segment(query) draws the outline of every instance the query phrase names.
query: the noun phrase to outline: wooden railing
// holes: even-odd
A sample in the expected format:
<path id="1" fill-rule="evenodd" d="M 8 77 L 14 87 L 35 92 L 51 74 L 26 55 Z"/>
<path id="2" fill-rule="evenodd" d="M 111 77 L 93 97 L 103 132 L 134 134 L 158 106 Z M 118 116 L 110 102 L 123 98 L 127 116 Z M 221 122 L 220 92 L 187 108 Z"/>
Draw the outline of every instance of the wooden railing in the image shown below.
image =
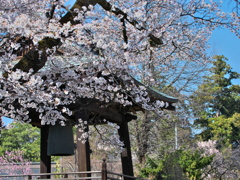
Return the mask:
<path id="1" fill-rule="evenodd" d="M 31 174 L 27 174 L 9 175 L 0 175 L 0 178 L 10 178 L 14 179 L 14 177 L 23 177 L 21 178 L 29 180 L 38 179 L 46 179 L 45 177 L 49 177 L 47 179 L 53 179 L 60 180 L 65 179 L 63 180 L 70 179 L 76 179 L 74 180 L 81 179 L 101 179 L 101 176 L 99 175 L 99 177 L 79 177 L 75 176 L 74 178 L 68 177 L 71 175 L 91 174 L 101 174 L 101 171 L 89 171 L 85 172 L 78 172 L 60 173 L 49 173 Z M 57 176 L 62 176 L 58 178 L 53 178 Z"/>
<path id="2" fill-rule="evenodd" d="M 147 180 L 145 179 L 139 178 L 122 174 L 111 172 L 107 171 L 107 164 L 105 159 L 103 159 L 102 166 L 102 170 L 100 171 L 94 171 L 76 172 L 56 173 L 50 173 L 30 174 L 26 174 L 6 175 L 0 175 L 0 179 L 3 178 L 9 178 L 13 179 L 17 177 L 23 177 L 21 178 L 25 180 L 42 179 L 47 179 L 64 180 L 68 180 L 72 179 L 76 180 L 85 179 L 83 180 L 91 179 L 108 180 L 106 179 L 117 180 L 123 180 L 121 179 L 127 180 L 134 179 L 143 180 Z"/>

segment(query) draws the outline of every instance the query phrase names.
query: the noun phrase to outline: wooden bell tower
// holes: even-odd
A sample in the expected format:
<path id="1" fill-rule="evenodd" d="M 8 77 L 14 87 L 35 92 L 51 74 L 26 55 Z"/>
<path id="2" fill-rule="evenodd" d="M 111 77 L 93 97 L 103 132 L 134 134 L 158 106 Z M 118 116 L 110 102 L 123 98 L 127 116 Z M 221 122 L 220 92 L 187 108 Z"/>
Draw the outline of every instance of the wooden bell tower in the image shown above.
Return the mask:
<path id="1" fill-rule="evenodd" d="M 137 119 L 137 115 L 134 115 L 136 111 L 145 111 L 140 105 L 133 102 L 131 106 L 124 107 L 123 105 L 116 103 L 107 103 L 94 99 L 90 99 L 84 98 L 80 99 L 74 104 L 69 105 L 73 112 L 75 113 L 70 117 L 72 122 L 73 123 L 77 124 L 79 119 L 83 121 L 87 122 L 86 127 L 83 132 L 77 129 L 77 137 L 81 137 L 84 132 L 88 131 L 88 126 L 95 124 L 105 124 L 101 119 L 105 119 L 110 122 L 118 124 L 120 128 L 119 127 L 118 133 L 120 137 L 120 140 L 124 142 L 123 152 L 121 153 L 122 169 L 122 173 L 130 176 L 134 176 L 132 159 L 129 134 L 128 123 L 132 120 Z M 51 173 L 51 157 L 47 155 L 52 155 L 48 151 L 48 141 L 52 141 L 49 138 L 49 126 L 41 126 L 39 119 L 30 118 L 35 120 L 30 123 L 41 128 L 41 166 L 40 164 L 41 173 Z M 80 142 L 82 141 L 77 141 L 77 147 L 78 171 L 91 171 L 90 150 L 88 138 L 85 143 Z M 154 90 L 150 88 L 146 88 L 152 102 L 158 100 L 169 103 L 167 104 L 169 105 L 162 108 L 165 109 L 174 110 L 175 108 L 172 104 L 178 101 L 177 99 L 162 93 Z M 142 85 L 140 82 L 136 81 L 137 85 Z M 69 147 L 72 146 L 71 143 L 67 143 Z M 38 117 L 35 113 L 34 113 L 34 117 Z M 67 131 L 62 131 L 62 133 L 67 133 Z M 94 119 L 93 117 L 97 117 L 99 119 Z M 83 177 L 87 177 L 87 175 L 82 175 Z"/>

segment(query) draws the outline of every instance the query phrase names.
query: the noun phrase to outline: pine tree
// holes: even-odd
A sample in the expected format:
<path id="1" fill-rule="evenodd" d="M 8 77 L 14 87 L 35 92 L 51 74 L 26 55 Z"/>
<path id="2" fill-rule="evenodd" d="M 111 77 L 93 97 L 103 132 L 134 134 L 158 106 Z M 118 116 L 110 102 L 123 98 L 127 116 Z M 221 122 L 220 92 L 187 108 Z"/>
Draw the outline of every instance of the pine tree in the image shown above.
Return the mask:
<path id="1" fill-rule="evenodd" d="M 197 91 L 193 94 L 192 99 L 192 103 L 193 111 L 198 118 L 194 121 L 197 128 L 202 128 L 203 131 L 200 133 L 200 137 L 204 140 L 207 140 L 213 137 L 216 133 L 216 128 L 214 131 L 215 124 L 220 123 L 226 123 L 230 122 L 225 120 L 231 117 L 236 113 L 240 113 L 240 86 L 232 84 L 232 80 L 240 78 L 240 74 L 232 70 L 232 68 L 226 63 L 227 59 L 223 56 L 214 56 L 213 66 L 210 70 L 211 75 L 205 77 L 203 84 L 199 86 Z M 233 124 L 228 125 L 232 129 L 231 131 L 238 131 L 239 128 L 234 126 Z M 229 133 L 232 134 L 236 134 L 233 132 Z M 216 122 L 219 120 L 220 122 Z"/>

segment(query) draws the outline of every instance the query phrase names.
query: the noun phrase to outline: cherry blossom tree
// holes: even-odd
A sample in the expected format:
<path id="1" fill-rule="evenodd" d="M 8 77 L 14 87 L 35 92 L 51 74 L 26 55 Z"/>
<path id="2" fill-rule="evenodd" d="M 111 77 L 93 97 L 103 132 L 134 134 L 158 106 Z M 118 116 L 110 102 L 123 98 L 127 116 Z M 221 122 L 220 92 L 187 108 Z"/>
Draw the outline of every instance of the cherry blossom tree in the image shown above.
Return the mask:
<path id="1" fill-rule="evenodd" d="M 239 177 L 239 148 L 233 148 L 235 149 L 230 148 L 226 148 L 224 152 L 219 151 L 216 147 L 217 147 L 217 141 L 215 140 L 209 140 L 207 141 L 203 141 L 197 142 L 197 147 L 203 151 L 203 156 L 215 155 L 214 156 L 212 163 L 208 166 L 202 169 L 202 175 L 203 179 L 238 179 Z"/>
<path id="2" fill-rule="evenodd" d="M 24 174 L 31 174 L 32 172 L 32 170 L 30 168 L 30 162 L 27 160 L 23 158 L 23 152 L 19 150 L 16 150 L 11 152 L 7 151 L 6 150 L 5 154 L 0 157 L 0 161 L 1 167 L 0 172 L 5 174 L 14 175 L 21 173 Z"/>
<path id="3" fill-rule="evenodd" d="M 239 37 L 239 18 L 236 13 L 226 13 L 220 10 L 221 3 L 217 1 L 192 0 L 188 1 L 176 0 L 167 1 L 163 0 L 153 1 L 145 1 L 135 0 L 131 1 L 103 0 L 76 0 L 72 7 L 68 7 L 65 0 L 44 0 L 40 1 L 26 0 L 0 0 L 0 31 L 1 35 L 0 50 L 1 73 L 0 94 L 0 115 L 26 122 L 32 121 L 31 117 L 38 117 L 42 124 L 54 124 L 59 119 L 63 125 L 69 118 L 74 108 L 70 105 L 81 105 L 82 98 L 96 99 L 103 102 L 119 103 L 125 106 L 129 106 L 133 103 L 140 104 L 144 109 L 151 110 L 161 113 L 159 109 L 167 104 L 157 101 L 151 103 L 144 86 L 139 85 L 131 78 L 142 79 L 143 76 L 148 86 L 155 86 L 162 83 L 156 79 L 155 73 L 161 72 L 162 76 L 168 78 L 169 83 L 181 89 L 182 85 L 187 84 L 199 74 L 199 70 L 207 64 L 209 59 L 206 55 L 207 41 L 213 30 L 221 26 L 228 28 Z M 22 52 L 23 56 L 18 58 Z"/>
<path id="4" fill-rule="evenodd" d="M 239 8 L 240 10 L 239 4 L 240 6 L 240 1 L 238 0 L 233 0 L 235 1 L 235 5 L 234 10 L 235 10 L 238 15 L 239 13 Z"/>

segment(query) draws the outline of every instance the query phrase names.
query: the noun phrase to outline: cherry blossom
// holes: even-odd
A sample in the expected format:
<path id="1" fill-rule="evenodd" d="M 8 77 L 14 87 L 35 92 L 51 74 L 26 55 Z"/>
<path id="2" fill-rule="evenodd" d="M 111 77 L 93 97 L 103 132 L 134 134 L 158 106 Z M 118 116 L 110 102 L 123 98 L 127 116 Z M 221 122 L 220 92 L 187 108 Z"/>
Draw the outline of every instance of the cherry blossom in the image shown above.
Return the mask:
<path id="1" fill-rule="evenodd" d="M 218 27 L 224 27 L 228 28 L 239 37 L 239 18 L 237 14 L 222 12 L 220 8 L 221 3 L 217 1 L 192 0 L 188 1 L 176 0 L 167 1 L 163 0 L 149 1 L 135 0 L 131 1 L 101 0 L 77 0 L 72 8 L 66 6 L 66 1 L 50 1 L 44 0 L 40 1 L 26 0 L 0 0 L 0 33 L 1 38 L 0 45 L 0 67 L 1 71 L 0 84 L 0 115 L 29 123 L 32 111 L 36 112 L 42 124 L 54 124 L 58 119 L 62 122 L 67 121 L 75 109 L 70 106 L 74 104 L 79 105 L 79 100 L 83 98 L 93 99 L 107 103 L 119 103 L 125 107 L 137 104 L 144 109 L 155 111 L 162 115 L 160 109 L 169 105 L 160 101 L 153 102 L 149 97 L 145 87 L 159 87 L 165 80 L 180 90 L 185 84 L 198 77 L 200 68 L 207 65 L 210 59 L 206 54 L 208 40 L 213 30 Z M 136 84 L 134 78 L 145 83 L 146 86 Z M 26 52 L 19 60 L 19 52 Z M 157 74 L 161 74 L 162 79 L 157 78 Z"/>

